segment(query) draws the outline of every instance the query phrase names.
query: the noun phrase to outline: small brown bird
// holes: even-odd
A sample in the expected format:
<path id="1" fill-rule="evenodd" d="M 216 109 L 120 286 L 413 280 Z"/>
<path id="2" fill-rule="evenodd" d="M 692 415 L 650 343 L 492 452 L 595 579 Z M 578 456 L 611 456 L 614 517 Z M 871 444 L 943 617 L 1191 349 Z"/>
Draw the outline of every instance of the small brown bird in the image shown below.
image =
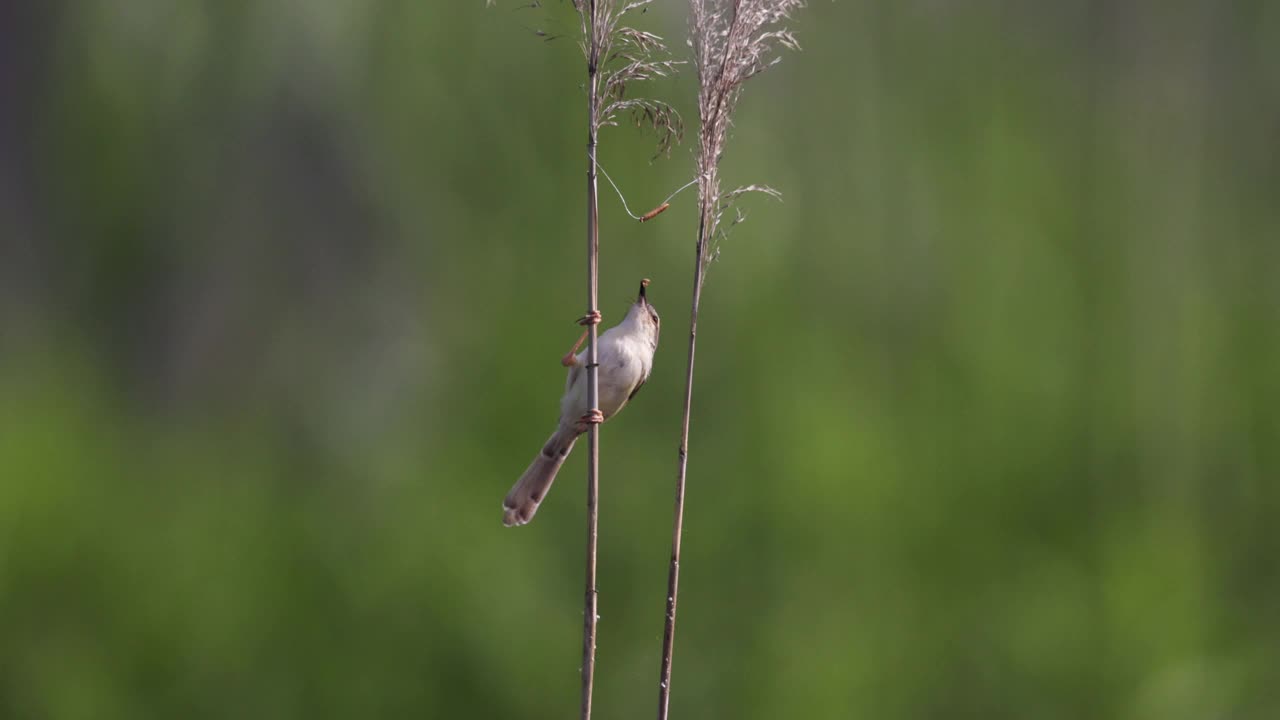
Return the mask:
<path id="1" fill-rule="evenodd" d="M 577 438 L 594 422 L 603 422 L 619 412 L 649 378 L 659 337 L 660 321 L 657 311 L 648 303 L 646 295 L 647 278 L 641 284 L 638 296 L 623 320 L 598 338 L 598 400 L 599 416 L 593 417 L 587 404 L 586 349 L 576 355 L 571 351 L 562 361 L 569 369 L 562 399 L 559 424 L 538 455 L 509 492 L 503 504 L 505 526 L 518 526 L 529 522 L 552 485 L 558 471 L 567 458 Z"/>

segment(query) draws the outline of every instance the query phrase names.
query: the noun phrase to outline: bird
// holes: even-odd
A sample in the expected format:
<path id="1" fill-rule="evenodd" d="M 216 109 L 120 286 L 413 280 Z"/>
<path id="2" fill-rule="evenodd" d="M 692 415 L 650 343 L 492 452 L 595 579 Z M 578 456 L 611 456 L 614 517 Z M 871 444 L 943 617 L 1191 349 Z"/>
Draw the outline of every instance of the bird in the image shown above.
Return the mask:
<path id="1" fill-rule="evenodd" d="M 644 278 L 641 282 L 638 296 L 621 322 L 601 335 L 597 342 L 598 378 L 598 409 L 589 408 L 587 397 L 587 350 L 575 354 L 589 331 L 585 332 L 561 362 L 568 369 L 558 425 L 539 453 L 510 490 L 503 502 L 503 524 L 508 527 L 524 525 L 532 519 L 577 439 L 592 424 L 604 422 L 615 415 L 634 397 L 650 376 L 660 333 L 659 312 L 648 302 L 646 291 L 649 280 Z M 599 311 L 593 311 L 579 321 L 582 325 L 599 323 Z"/>

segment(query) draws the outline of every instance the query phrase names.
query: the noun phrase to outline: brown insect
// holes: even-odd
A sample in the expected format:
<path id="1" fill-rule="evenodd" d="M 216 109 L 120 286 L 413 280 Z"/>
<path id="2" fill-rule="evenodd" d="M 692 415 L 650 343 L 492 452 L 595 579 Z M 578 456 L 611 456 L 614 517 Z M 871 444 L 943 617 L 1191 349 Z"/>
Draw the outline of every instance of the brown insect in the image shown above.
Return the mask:
<path id="1" fill-rule="evenodd" d="M 666 210 L 670 205 L 670 203 L 664 203 L 645 214 L 639 218 L 639 222 L 643 223 L 652 219 Z"/>

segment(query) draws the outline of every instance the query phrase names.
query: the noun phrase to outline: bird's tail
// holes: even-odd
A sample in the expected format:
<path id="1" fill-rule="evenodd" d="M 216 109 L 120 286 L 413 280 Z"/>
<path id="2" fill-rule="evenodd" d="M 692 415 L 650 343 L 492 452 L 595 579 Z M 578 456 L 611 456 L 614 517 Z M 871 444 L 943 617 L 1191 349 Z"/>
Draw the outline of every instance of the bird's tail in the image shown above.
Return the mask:
<path id="1" fill-rule="evenodd" d="M 547 441 L 539 454 L 508 493 L 503 503 L 504 515 L 503 522 L 507 527 L 523 525 L 530 521 L 555 480 L 556 474 L 567 458 L 579 433 L 574 427 L 561 425 Z"/>

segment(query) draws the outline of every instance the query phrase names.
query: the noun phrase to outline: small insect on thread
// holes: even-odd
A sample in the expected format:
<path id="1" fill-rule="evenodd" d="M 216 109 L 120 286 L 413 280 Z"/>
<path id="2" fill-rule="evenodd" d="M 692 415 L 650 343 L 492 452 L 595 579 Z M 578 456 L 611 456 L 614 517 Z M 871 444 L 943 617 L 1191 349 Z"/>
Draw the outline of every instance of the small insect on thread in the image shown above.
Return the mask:
<path id="1" fill-rule="evenodd" d="M 639 223 L 647 222 L 663 212 L 670 206 L 669 201 L 648 212 L 639 218 Z"/>

